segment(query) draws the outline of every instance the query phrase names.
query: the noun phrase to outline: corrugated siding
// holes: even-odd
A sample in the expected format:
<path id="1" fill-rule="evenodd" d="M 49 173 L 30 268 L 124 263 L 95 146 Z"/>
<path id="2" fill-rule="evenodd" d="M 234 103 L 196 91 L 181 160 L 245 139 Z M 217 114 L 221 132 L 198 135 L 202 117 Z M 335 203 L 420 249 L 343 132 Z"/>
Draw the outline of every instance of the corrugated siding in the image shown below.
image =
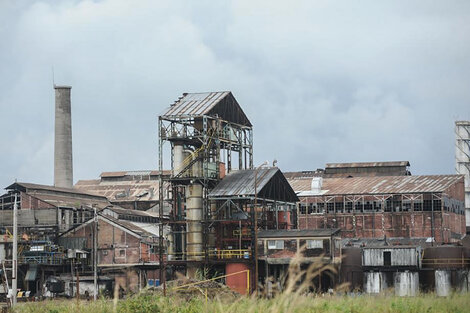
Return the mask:
<path id="1" fill-rule="evenodd" d="M 391 252 L 391 266 L 418 266 L 417 259 L 417 250 L 414 248 L 404 248 L 382 249 L 371 249 L 363 248 L 363 266 L 384 266 L 384 252 Z"/>

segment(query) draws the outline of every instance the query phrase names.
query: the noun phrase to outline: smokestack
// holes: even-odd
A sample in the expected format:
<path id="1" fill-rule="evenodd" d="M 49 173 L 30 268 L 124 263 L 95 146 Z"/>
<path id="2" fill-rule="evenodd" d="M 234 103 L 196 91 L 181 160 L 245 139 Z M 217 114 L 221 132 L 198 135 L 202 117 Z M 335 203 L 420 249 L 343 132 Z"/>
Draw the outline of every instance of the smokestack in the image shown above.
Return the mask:
<path id="1" fill-rule="evenodd" d="M 73 187 L 73 173 L 72 150 L 72 140 L 71 117 L 71 86 L 58 86 L 54 85 L 55 93 L 55 130 L 54 179 L 54 186 L 58 187 L 71 188 Z"/>

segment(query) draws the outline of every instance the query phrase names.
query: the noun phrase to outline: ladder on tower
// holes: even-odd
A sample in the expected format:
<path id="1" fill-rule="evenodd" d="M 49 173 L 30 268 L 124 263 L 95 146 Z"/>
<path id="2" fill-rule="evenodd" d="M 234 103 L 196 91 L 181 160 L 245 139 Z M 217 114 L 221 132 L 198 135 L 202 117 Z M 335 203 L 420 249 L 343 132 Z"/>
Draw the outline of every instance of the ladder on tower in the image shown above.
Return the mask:
<path id="1" fill-rule="evenodd" d="M 213 131 L 209 131 L 209 140 L 206 146 L 204 144 L 187 157 L 183 161 L 179 169 L 177 169 L 177 174 L 173 177 L 175 178 L 179 178 L 200 159 L 200 158 L 199 154 L 203 152 L 206 148 L 210 148 L 212 144 L 213 139 L 213 135 L 215 131 L 216 130 L 211 130 Z"/>

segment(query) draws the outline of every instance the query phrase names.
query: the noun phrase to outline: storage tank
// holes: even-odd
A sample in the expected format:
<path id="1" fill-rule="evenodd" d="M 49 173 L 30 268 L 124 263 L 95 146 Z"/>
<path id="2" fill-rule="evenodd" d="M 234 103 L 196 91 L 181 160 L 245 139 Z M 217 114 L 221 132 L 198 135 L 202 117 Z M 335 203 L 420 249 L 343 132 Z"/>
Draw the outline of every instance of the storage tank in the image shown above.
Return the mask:
<path id="1" fill-rule="evenodd" d="M 202 234 L 203 204 L 202 194 L 203 192 L 203 186 L 199 184 L 190 184 L 187 189 L 186 202 L 186 206 L 187 214 L 186 212 L 187 226 L 187 250 L 188 260 L 202 260 L 203 256 L 203 238 Z"/>
<path id="2" fill-rule="evenodd" d="M 419 276 L 418 272 L 403 271 L 405 272 L 395 272 L 394 275 L 395 294 L 398 296 L 415 296 L 419 290 Z"/>

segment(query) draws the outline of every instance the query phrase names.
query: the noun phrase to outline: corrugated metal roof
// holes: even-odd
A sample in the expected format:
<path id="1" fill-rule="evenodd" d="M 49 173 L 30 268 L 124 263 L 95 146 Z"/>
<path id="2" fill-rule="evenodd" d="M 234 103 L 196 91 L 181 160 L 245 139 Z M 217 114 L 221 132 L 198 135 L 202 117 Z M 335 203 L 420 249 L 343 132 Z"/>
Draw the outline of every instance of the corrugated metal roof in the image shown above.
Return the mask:
<path id="1" fill-rule="evenodd" d="M 182 97 L 180 97 L 170 107 L 166 109 L 162 115 L 163 118 L 186 117 L 194 117 L 206 115 L 217 115 L 227 121 L 247 126 L 252 126 L 250 122 L 238 103 L 230 91 L 222 91 L 220 92 L 188 93 L 184 93 Z"/>
<path id="2" fill-rule="evenodd" d="M 290 186 L 280 170 L 276 167 L 265 167 L 267 168 L 252 169 L 235 171 L 227 175 L 209 194 L 209 198 L 232 197 L 253 197 L 255 194 L 255 182 L 256 180 L 257 196 L 259 197 L 271 200 L 290 202 L 296 202 L 298 199 L 295 193 Z"/>
<path id="3" fill-rule="evenodd" d="M 223 91 L 221 92 L 215 92 L 193 93 L 186 93 L 181 97 L 172 105 L 166 110 L 163 116 L 198 116 L 207 114 L 217 103 L 230 93 L 230 91 Z"/>
<path id="4" fill-rule="evenodd" d="M 48 192 L 52 192 L 65 194 L 78 195 L 89 196 L 98 198 L 102 196 L 96 194 L 87 192 L 87 191 L 75 188 L 65 188 L 39 184 L 19 182 L 15 182 L 4 189 L 9 190 L 17 190 L 15 189 L 23 190 L 29 193 L 32 192 L 42 192 L 40 191 Z"/>
<path id="5" fill-rule="evenodd" d="M 325 167 L 326 169 L 333 168 L 350 168 L 371 167 L 389 167 L 406 166 L 410 166 L 410 165 L 409 161 L 392 161 L 388 162 L 365 162 L 343 163 L 327 163 Z"/>
<path id="6" fill-rule="evenodd" d="M 159 201 L 159 181 L 158 180 L 126 180 L 112 181 L 90 180 L 82 180 L 77 182 L 74 188 L 103 196 L 107 198 L 111 201 Z"/>
<path id="7" fill-rule="evenodd" d="M 262 230 L 258 232 L 258 238 L 267 238 L 298 237 L 326 237 L 331 236 L 337 233 L 341 230 L 335 227 L 334 229 L 319 229 L 297 230 Z"/>
<path id="8" fill-rule="evenodd" d="M 370 177 L 334 178 L 323 178 L 322 190 L 327 191 L 322 195 L 344 195 L 377 194 L 423 193 L 426 192 L 443 192 L 452 185 L 463 181 L 463 175 L 425 175 L 421 176 L 392 176 Z M 296 192 L 307 191 L 311 190 L 311 179 L 288 179 L 289 183 Z"/>
<path id="9" fill-rule="evenodd" d="M 257 172 L 256 182 L 257 192 L 259 193 L 262 189 L 279 170 L 277 167 L 270 167 L 268 168 L 261 168 L 257 170 L 253 169 L 235 171 L 225 176 L 225 178 L 209 193 L 209 197 L 243 196 L 255 196 L 255 177 Z"/>

